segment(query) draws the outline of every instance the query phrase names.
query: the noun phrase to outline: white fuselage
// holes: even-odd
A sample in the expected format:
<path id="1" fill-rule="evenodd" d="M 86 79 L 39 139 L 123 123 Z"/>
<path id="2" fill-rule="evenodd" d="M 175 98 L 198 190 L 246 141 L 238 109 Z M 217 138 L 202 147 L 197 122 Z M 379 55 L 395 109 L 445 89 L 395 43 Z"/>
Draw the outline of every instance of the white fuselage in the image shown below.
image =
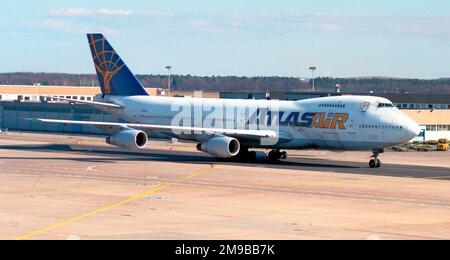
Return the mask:
<path id="1" fill-rule="evenodd" d="M 189 124 L 193 125 L 198 122 L 222 128 L 249 128 L 250 121 L 244 117 L 239 117 L 239 113 L 267 109 L 273 111 L 276 106 L 276 116 L 272 117 L 279 122 L 280 141 L 275 144 L 269 145 L 263 145 L 256 141 L 243 141 L 242 145 L 251 148 L 299 149 L 304 148 L 317 148 L 343 150 L 363 150 L 380 149 L 408 142 L 420 133 L 420 129 L 416 123 L 392 105 L 390 101 L 384 98 L 365 96 L 345 96 L 317 98 L 299 101 L 208 99 L 196 98 L 176 98 L 145 96 L 117 97 L 107 96 L 104 101 L 112 102 L 125 108 L 117 115 L 130 122 L 144 124 L 171 125 L 180 114 L 178 107 L 191 108 L 187 114 L 190 118 Z M 185 140 L 202 141 L 203 135 L 191 133 L 176 134 L 172 136 Z M 233 115 L 225 112 L 217 113 L 211 117 L 211 107 L 224 106 L 224 111 L 235 111 Z M 267 123 L 259 124 L 259 131 L 269 127 Z"/>

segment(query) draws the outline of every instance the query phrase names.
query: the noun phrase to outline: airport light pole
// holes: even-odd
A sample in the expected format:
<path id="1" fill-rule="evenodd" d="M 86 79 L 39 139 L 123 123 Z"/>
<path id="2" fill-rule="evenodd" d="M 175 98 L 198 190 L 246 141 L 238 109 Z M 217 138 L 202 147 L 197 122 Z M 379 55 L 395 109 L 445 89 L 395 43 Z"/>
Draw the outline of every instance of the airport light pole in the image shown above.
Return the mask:
<path id="1" fill-rule="evenodd" d="M 168 71 L 168 95 L 170 98 L 171 94 L 171 72 L 172 66 L 166 66 L 166 68 Z"/>
<path id="2" fill-rule="evenodd" d="M 315 72 L 317 68 L 316 66 L 312 66 L 308 68 L 310 69 L 309 70 L 313 71 L 312 72 L 312 89 L 314 93 L 315 91 Z"/>

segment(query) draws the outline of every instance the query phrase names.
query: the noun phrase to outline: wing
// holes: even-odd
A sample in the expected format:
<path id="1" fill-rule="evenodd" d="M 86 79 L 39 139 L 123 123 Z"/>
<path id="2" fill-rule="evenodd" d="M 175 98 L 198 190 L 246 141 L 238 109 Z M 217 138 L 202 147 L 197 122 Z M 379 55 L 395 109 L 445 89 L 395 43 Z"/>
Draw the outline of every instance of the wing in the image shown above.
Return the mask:
<path id="1" fill-rule="evenodd" d="M 280 137 L 278 133 L 274 131 L 266 130 L 247 130 L 225 129 L 208 128 L 188 127 L 179 126 L 161 125 L 140 124 L 128 123 L 97 122 L 93 121 L 80 121 L 66 120 L 44 119 L 27 119 L 29 120 L 41 122 L 45 123 L 68 124 L 85 125 L 94 126 L 102 128 L 109 127 L 107 128 L 130 129 L 135 129 L 145 131 L 170 132 L 176 131 L 181 133 L 192 132 L 201 134 L 212 135 L 225 135 L 238 138 L 275 138 Z"/>

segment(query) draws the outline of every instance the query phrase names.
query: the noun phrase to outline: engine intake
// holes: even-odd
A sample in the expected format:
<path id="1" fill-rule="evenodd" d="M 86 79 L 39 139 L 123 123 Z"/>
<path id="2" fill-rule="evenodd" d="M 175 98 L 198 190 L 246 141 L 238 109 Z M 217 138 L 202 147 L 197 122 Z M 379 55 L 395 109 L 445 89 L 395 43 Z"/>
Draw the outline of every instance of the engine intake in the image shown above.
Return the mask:
<path id="1" fill-rule="evenodd" d="M 205 152 L 210 154 L 218 158 L 228 158 L 233 157 L 239 154 L 240 150 L 240 144 L 238 140 L 234 138 L 228 137 L 215 137 L 206 142 L 197 145 L 197 150 Z"/>
<path id="2" fill-rule="evenodd" d="M 138 150 L 143 149 L 147 146 L 148 142 L 148 137 L 146 133 L 142 131 L 134 130 L 125 130 L 106 138 L 106 143 L 111 145 L 132 150 Z"/>

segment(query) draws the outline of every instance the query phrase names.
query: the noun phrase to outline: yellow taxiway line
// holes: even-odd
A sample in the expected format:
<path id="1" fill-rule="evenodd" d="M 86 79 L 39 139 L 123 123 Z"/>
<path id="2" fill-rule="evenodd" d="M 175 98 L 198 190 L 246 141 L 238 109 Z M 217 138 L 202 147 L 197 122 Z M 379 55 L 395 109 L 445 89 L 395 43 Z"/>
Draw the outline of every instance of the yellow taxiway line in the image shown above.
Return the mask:
<path id="1" fill-rule="evenodd" d="M 210 165 L 210 168 L 200 171 L 186 177 L 181 178 L 177 180 L 170 182 L 157 184 L 150 189 L 143 193 L 122 201 L 116 203 L 96 210 L 73 218 L 66 220 L 45 228 L 25 235 L 14 239 L 15 240 L 24 240 L 58 228 L 85 218 L 95 215 L 99 214 L 127 203 L 132 202 L 147 196 L 157 191 L 167 188 L 171 186 L 193 178 L 203 174 L 213 169 L 215 165 Z"/>

